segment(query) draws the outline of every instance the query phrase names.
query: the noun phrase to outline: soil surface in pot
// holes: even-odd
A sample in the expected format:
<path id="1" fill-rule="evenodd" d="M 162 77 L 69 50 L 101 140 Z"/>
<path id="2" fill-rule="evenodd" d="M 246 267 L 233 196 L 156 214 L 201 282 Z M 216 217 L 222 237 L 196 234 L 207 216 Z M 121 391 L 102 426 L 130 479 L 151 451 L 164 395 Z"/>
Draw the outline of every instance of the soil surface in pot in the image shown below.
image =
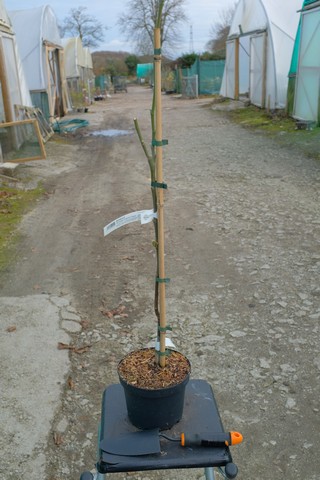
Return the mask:
<path id="1" fill-rule="evenodd" d="M 166 358 L 166 367 L 160 367 L 156 360 L 155 351 L 152 347 L 151 349 L 144 349 L 132 352 L 125 357 L 120 363 L 118 369 L 119 374 L 123 380 L 132 385 L 141 388 L 152 390 L 166 388 L 179 384 L 184 380 L 191 370 L 189 361 L 180 352 L 172 351 Z"/>

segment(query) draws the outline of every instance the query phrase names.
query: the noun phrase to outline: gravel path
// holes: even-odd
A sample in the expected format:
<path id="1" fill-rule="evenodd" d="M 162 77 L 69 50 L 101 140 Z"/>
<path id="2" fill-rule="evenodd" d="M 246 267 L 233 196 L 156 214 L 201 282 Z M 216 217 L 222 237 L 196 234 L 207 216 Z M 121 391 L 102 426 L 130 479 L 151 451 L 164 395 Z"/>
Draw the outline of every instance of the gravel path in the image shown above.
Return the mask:
<path id="1" fill-rule="evenodd" d="M 320 164 L 271 138 L 242 128 L 230 122 L 226 113 L 214 111 L 209 99 L 189 100 L 163 96 L 164 137 L 170 139 L 165 151 L 166 211 L 166 275 L 172 279 L 167 289 L 167 316 L 173 328 L 171 339 L 191 361 L 193 378 L 206 379 L 212 385 L 225 429 L 241 431 L 246 441 L 233 449 L 234 462 L 239 466 L 239 480 L 299 479 L 318 480 L 320 468 L 317 452 L 320 446 L 319 404 L 320 232 L 319 196 Z M 57 165 L 56 174 L 34 166 L 34 175 L 47 177 L 52 193 L 26 219 L 22 226 L 25 237 L 23 250 L 31 248 L 36 240 L 41 254 L 7 273 L 3 295 L 29 295 L 34 284 L 41 285 L 47 295 L 68 295 L 75 312 L 83 321 L 82 333 L 68 332 L 76 346 L 90 345 L 89 350 L 81 355 L 70 352 L 71 366 L 52 425 L 46 448 L 47 470 L 45 480 L 77 480 L 80 472 L 94 466 L 96 435 L 102 392 L 106 385 L 117 382 L 116 366 L 124 354 L 147 343 L 154 337 L 155 323 L 152 307 L 154 260 L 152 227 L 130 224 L 103 238 L 101 229 L 110 221 L 132 211 L 151 208 L 147 164 L 135 135 L 121 136 L 113 139 L 80 135 L 62 146 L 59 142 L 49 144 L 51 165 Z M 90 130 L 110 128 L 132 130 L 132 118 L 137 115 L 148 142 L 151 92 L 132 86 L 127 95 L 117 95 L 105 104 L 93 107 Z M 164 478 L 163 471 L 113 475 L 117 478 L 137 480 Z M 165 478 L 174 480 L 186 478 L 185 471 L 166 471 Z M 189 480 L 203 479 L 203 470 L 189 470 L 186 476 Z M 110 318 L 103 314 L 120 305 L 126 308 Z M 58 446 L 52 441 L 52 432 L 58 432 L 64 441 Z M 51 218 L 50 235 L 40 234 L 47 226 L 44 218 Z M 25 279 L 32 275 L 28 286 Z"/>

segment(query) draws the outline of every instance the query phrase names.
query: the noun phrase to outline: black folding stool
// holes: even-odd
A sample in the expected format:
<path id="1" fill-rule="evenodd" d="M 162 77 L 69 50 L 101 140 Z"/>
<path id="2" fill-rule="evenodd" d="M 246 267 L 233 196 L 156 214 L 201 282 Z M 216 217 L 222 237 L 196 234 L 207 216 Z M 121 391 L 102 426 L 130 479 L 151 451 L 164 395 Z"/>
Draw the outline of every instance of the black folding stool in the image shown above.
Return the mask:
<path id="1" fill-rule="evenodd" d="M 103 395 L 101 420 L 98 450 L 98 459 L 95 470 L 91 472 L 86 472 L 81 475 L 80 480 L 103 480 L 111 473 L 173 469 L 181 469 L 204 468 L 206 480 L 215 480 L 214 468 L 219 468 L 225 477 L 229 479 L 234 479 L 238 471 L 237 467 L 232 461 L 230 450 L 228 446 L 218 447 L 182 447 L 179 442 L 173 442 L 161 437 L 161 453 L 142 455 L 111 454 L 103 450 L 105 441 L 117 437 L 130 437 L 130 433 L 140 431 L 131 424 L 128 418 L 123 388 L 120 384 L 113 384 L 106 388 Z M 190 380 L 186 388 L 184 409 L 182 419 L 168 431 L 160 432 L 169 437 L 178 438 L 182 432 L 188 432 L 192 434 L 203 433 L 223 433 L 224 431 L 212 389 L 210 385 L 204 380 Z"/>

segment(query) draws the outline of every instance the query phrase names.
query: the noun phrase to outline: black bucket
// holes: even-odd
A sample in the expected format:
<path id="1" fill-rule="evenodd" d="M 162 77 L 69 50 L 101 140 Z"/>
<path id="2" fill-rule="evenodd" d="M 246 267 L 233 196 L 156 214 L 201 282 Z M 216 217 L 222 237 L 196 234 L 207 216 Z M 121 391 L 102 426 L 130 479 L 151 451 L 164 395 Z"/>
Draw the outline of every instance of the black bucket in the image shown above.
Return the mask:
<path id="1" fill-rule="evenodd" d="M 128 415 L 129 419 L 134 426 L 143 430 L 159 428 L 161 430 L 169 429 L 174 425 L 181 420 L 183 414 L 185 391 L 186 386 L 190 377 L 188 373 L 183 381 L 175 385 L 169 387 L 158 389 L 146 389 L 134 386 L 128 383 L 119 375 L 120 382 L 124 389 Z"/>

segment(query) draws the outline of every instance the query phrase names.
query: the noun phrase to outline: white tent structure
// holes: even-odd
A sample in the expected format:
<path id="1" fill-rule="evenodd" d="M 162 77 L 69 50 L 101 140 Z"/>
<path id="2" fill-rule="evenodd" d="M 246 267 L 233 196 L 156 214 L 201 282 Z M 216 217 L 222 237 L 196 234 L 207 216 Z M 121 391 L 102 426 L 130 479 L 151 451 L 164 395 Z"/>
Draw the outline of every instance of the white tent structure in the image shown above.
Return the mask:
<path id="1" fill-rule="evenodd" d="M 85 68 L 87 71 L 87 77 L 91 79 L 95 78 L 94 77 L 93 68 L 93 62 L 91 53 L 89 47 L 84 47 L 85 66 Z"/>
<path id="2" fill-rule="evenodd" d="M 83 47 L 80 37 L 76 37 L 72 38 L 63 39 L 65 64 L 65 71 L 69 90 L 72 98 L 84 92 L 84 95 L 90 104 L 91 100 L 91 89 L 92 91 L 94 77 L 93 70 L 92 56 L 88 47 Z"/>
<path id="3" fill-rule="evenodd" d="M 300 120 L 314 122 L 320 126 L 320 1 L 310 0 L 305 2 L 301 14 L 301 24 L 300 41 L 298 59 L 298 66 L 296 74 L 295 94 L 294 101 L 293 116 Z"/>
<path id="4" fill-rule="evenodd" d="M 94 88 L 95 84 L 94 85 L 95 76 L 93 70 L 93 65 L 92 56 L 89 48 L 88 47 L 84 47 L 85 65 L 85 80 L 87 85 L 88 97 L 90 104 L 92 100 L 92 92 Z"/>
<path id="5" fill-rule="evenodd" d="M 0 0 L 0 122 L 11 122 L 17 120 L 18 116 L 15 110 L 15 105 L 32 106 L 31 98 L 17 47 L 16 38 L 11 23 L 4 5 L 3 0 Z"/>
<path id="6" fill-rule="evenodd" d="M 41 7 L 25 10 L 10 11 L 9 15 L 15 31 L 18 45 L 26 75 L 33 103 L 42 110 L 43 114 L 51 121 L 56 117 L 63 116 L 67 110 L 67 90 L 63 62 L 63 49 L 56 18 L 54 13 L 49 4 Z"/>
<path id="7" fill-rule="evenodd" d="M 285 108 L 288 82 L 288 75 L 299 19 L 297 12 L 301 7 L 301 0 L 249 0 L 239 0 L 232 21 L 226 46 L 226 62 L 220 94 L 225 97 L 236 99 L 242 94 L 247 94 L 251 103 L 260 107 L 274 109 Z"/>

